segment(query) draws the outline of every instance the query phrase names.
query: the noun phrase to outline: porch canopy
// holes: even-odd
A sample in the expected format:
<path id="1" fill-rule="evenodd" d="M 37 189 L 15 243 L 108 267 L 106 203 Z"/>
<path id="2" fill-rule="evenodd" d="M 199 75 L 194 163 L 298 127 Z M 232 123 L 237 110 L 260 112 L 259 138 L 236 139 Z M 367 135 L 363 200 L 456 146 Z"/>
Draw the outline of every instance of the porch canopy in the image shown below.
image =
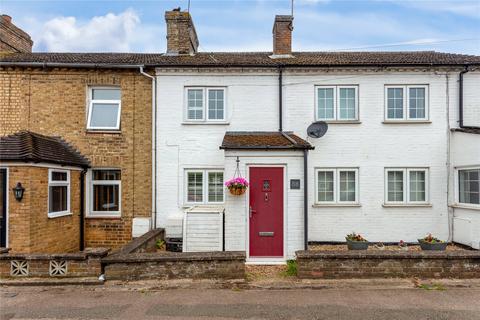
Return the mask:
<path id="1" fill-rule="evenodd" d="M 59 137 L 46 136 L 28 131 L 21 131 L 11 135 L 0 137 L 0 162 L 14 161 L 40 163 L 41 162 L 86 168 L 90 167 L 90 163 L 88 159 L 78 152 L 75 148 Z"/>
<path id="2" fill-rule="evenodd" d="M 238 131 L 234 132 L 230 131 L 226 132 L 222 143 L 219 149 L 230 150 L 271 150 L 311 150 L 315 148 L 308 142 L 291 132 L 287 132 L 275 131 L 271 132 L 257 131 Z"/>

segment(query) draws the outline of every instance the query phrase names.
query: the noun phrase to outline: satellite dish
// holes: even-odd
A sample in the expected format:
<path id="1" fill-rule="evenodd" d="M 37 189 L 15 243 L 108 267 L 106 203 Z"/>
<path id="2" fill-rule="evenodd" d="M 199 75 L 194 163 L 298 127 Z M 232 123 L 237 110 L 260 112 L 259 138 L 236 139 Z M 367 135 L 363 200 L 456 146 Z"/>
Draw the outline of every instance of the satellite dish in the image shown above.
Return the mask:
<path id="1" fill-rule="evenodd" d="M 324 121 L 319 121 L 312 123 L 307 129 L 307 135 L 312 138 L 319 138 L 325 135 L 328 130 L 328 124 Z"/>

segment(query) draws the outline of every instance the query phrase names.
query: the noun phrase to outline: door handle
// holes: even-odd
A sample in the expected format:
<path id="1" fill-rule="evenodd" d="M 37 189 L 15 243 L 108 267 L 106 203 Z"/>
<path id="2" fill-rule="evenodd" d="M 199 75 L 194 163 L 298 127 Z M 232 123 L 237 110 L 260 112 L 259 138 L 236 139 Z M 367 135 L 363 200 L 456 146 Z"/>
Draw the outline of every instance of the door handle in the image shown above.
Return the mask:
<path id="1" fill-rule="evenodd" d="M 249 208 L 249 217 L 252 218 L 252 214 L 256 213 L 256 210 L 253 210 L 251 206 Z"/>

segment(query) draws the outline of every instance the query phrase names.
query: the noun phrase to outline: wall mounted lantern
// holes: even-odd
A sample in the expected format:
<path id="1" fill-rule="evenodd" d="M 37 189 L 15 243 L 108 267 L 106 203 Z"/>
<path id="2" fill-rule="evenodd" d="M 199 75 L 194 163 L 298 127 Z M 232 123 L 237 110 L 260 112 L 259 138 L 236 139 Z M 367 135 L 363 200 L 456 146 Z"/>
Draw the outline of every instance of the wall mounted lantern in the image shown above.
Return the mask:
<path id="1" fill-rule="evenodd" d="M 14 193 L 15 198 L 17 201 L 21 201 L 22 200 L 25 189 L 19 181 L 16 186 L 12 189 Z"/>

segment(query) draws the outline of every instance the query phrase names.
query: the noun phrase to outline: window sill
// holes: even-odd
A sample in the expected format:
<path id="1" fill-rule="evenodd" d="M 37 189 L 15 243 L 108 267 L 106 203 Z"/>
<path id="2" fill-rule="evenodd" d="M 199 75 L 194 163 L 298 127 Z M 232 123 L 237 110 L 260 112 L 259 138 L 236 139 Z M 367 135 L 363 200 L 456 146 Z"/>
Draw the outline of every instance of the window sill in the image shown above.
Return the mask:
<path id="1" fill-rule="evenodd" d="M 68 216 L 72 216 L 73 214 L 70 212 L 63 212 L 61 213 L 48 213 L 48 218 L 50 219 L 62 217 Z"/>
<path id="2" fill-rule="evenodd" d="M 452 208 L 464 209 L 471 210 L 480 211 L 480 205 L 472 205 L 464 204 L 454 203 L 456 204 L 452 204 L 448 206 Z"/>
<path id="3" fill-rule="evenodd" d="M 113 130 L 97 129 L 99 130 L 91 129 L 87 129 L 86 132 L 88 134 L 120 134 L 123 132 L 120 130 Z"/>
<path id="4" fill-rule="evenodd" d="M 358 120 L 329 120 L 325 121 L 328 124 L 361 124 L 362 122 Z M 325 120 L 315 120 L 318 121 L 323 121 Z"/>
<path id="5" fill-rule="evenodd" d="M 317 203 L 312 205 L 313 208 L 331 207 L 361 207 L 362 205 L 358 203 L 346 204 L 339 203 L 325 204 Z"/>
<path id="6" fill-rule="evenodd" d="M 180 208 L 185 209 L 190 209 L 195 207 L 200 208 L 209 208 L 216 207 L 214 208 L 223 207 L 221 208 L 225 207 L 225 202 L 221 202 L 223 203 L 200 203 L 194 204 L 196 203 L 186 204 L 185 204 Z"/>
<path id="7" fill-rule="evenodd" d="M 96 215 L 86 215 L 85 218 L 88 219 L 122 219 L 121 214 L 115 215 L 103 215 L 100 214 Z"/>
<path id="8" fill-rule="evenodd" d="M 412 204 L 414 203 L 408 204 L 404 204 L 400 203 L 398 204 L 388 203 L 384 203 L 383 202 L 382 207 L 391 208 L 405 208 L 424 207 L 433 207 L 433 205 L 429 203 L 421 204 Z"/>
<path id="9" fill-rule="evenodd" d="M 433 122 L 429 120 L 428 120 L 385 120 L 381 123 L 386 124 L 429 124 Z"/>
<path id="10" fill-rule="evenodd" d="M 217 121 L 219 122 L 211 121 L 197 121 L 199 122 L 191 121 L 184 121 L 180 124 L 185 125 L 229 125 L 230 123 L 231 122 L 223 121 Z"/>

